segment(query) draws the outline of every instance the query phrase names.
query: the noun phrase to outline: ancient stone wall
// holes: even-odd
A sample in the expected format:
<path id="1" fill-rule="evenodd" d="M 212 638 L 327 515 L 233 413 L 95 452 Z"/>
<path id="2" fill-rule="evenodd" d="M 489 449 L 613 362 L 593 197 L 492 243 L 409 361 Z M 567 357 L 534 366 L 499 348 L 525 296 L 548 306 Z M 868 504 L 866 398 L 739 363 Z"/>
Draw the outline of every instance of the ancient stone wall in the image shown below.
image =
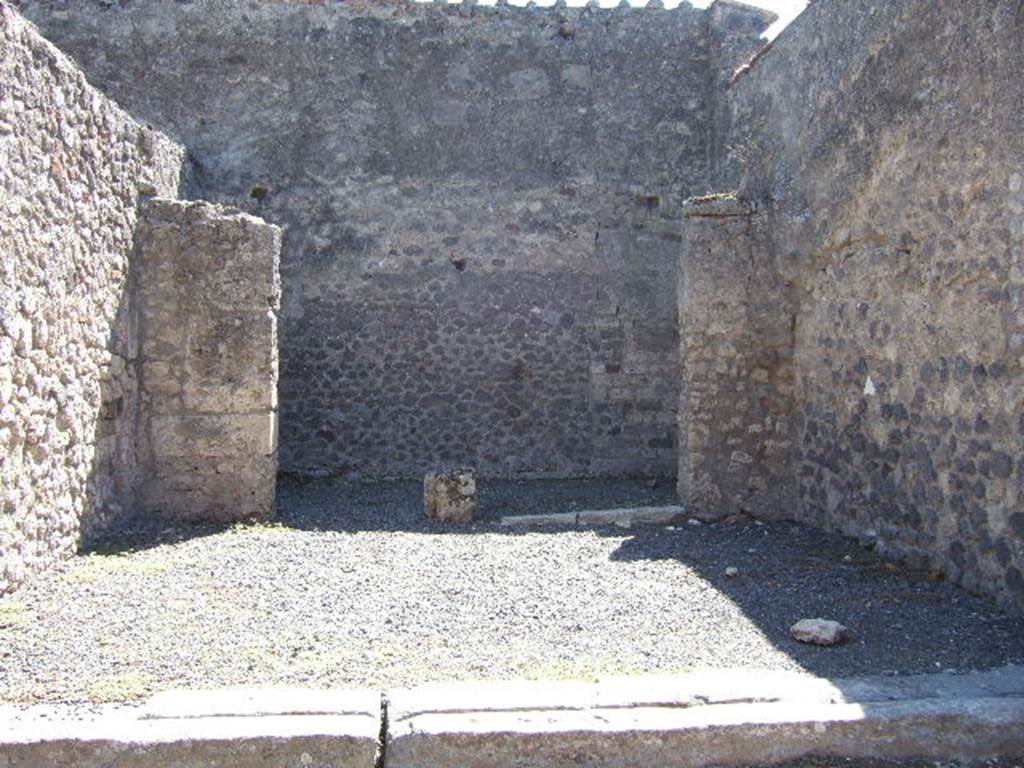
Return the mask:
<path id="1" fill-rule="evenodd" d="M 792 474 L 794 385 L 793 334 L 789 293 L 775 269 L 768 218 L 731 194 L 692 199 L 685 207 L 685 226 L 679 273 L 680 384 L 678 489 L 681 499 L 693 515 L 715 517 L 743 512 L 765 516 L 785 515 L 792 508 L 796 489 Z"/>
<path id="2" fill-rule="evenodd" d="M 133 438 L 139 398 L 133 363 L 137 340 L 129 306 L 130 259 L 140 191 L 176 195 L 184 151 L 161 135 L 140 126 L 91 86 L 72 64 L 6 4 L 0 2 L 0 490 L 0 594 L 69 552 L 128 504 L 138 475 Z"/>
<path id="3" fill-rule="evenodd" d="M 1024 607 L 1024 152 L 1020 118 L 1024 95 L 1024 17 L 1017 2 L 964 3 L 957 0 L 818 0 L 732 88 L 733 164 L 742 174 L 742 193 L 769 206 L 778 268 L 792 286 L 800 307 L 795 315 L 800 501 L 794 513 L 804 520 L 854 534 L 921 565 L 930 564 L 966 586 Z"/>
<path id="4" fill-rule="evenodd" d="M 707 189 L 720 143 L 721 86 L 755 49 L 770 15 L 726 1 L 707 10 L 474 7 L 468 4 L 258 2 L 254 0 L 196 0 L 192 2 L 21 0 L 19 7 L 79 62 L 93 80 L 134 113 L 186 143 L 193 159 L 192 194 L 245 209 L 284 227 L 280 462 L 287 471 L 411 476 L 444 464 L 473 464 L 485 475 L 674 474 L 676 461 L 677 345 L 675 281 L 682 200 Z"/>
<path id="5" fill-rule="evenodd" d="M 251 216 L 204 203 L 154 199 L 146 201 L 136 237 L 139 345 L 138 366 L 142 397 L 138 443 L 141 480 L 139 501 L 142 512 L 178 518 L 222 521 L 273 516 L 276 477 L 277 375 L 278 349 L 276 333 L 280 294 L 279 275 L 280 229 Z"/>

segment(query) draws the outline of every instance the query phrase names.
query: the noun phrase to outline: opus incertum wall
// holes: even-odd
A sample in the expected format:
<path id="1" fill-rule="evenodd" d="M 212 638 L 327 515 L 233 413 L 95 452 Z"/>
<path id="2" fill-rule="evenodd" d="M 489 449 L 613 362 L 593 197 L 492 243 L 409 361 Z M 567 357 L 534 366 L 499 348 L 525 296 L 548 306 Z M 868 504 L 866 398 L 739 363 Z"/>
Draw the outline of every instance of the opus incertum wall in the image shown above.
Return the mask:
<path id="1" fill-rule="evenodd" d="M 0 5 L 0 420 L 0 595 L 80 546 L 119 516 L 133 511 L 220 520 L 265 515 L 272 511 L 276 461 L 272 443 L 276 373 L 275 315 L 278 241 L 275 227 L 204 204 L 146 200 L 150 195 L 177 195 L 185 151 L 160 133 L 141 126 L 88 83 L 72 63 L 4 2 Z"/>
<path id="2" fill-rule="evenodd" d="M 791 27 L 728 93 L 734 131 L 731 141 L 733 165 L 741 174 L 741 195 L 759 208 L 772 242 L 768 258 L 788 293 L 795 374 L 792 471 L 799 493 L 787 514 L 860 537 L 916 564 L 938 568 L 960 583 L 1024 608 L 1024 133 L 1019 129 L 1024 92 L 1024 20 L 1017 3 L 965 3 L 954 0 L 902 0 L 885 4 L 861 0 L 819 0 Z"/>
<path id="3" fill-rule="evenodd" d="M 757 46 L 766 15 L 723 0 L 706 11 L 480 8 L 474 6 L 197 0 L 192 2 L 23 0 L 18 4 L 112 96 L 189 147 L 191 192 L 247 208 L 282 226 L 281 432 L 283 468 L 299 472 L 405 476 L 452 462 L 475 464 L 485 475 L 658 474 L 676 464 L 678 403 L 680 493 L 692 507 L 788 516 L 847 532 L 1017 607 L 1024 606 L 1024 137 L 1019 129 L 1024 18 L 1013 3 L 963 3 L 956 0 L 818 0 L 765 54 L 734 76 L 734 70 Z M 250 287 L 261 295 L 240 325 L 219 299 L 197 307 L 175 290 L 156 302 L 169 315 L 198 312 L 211 322 L 180 347 L 134 350 L 134 326 L 118 312 L 139 187 L 160 192 L 170 184 L 181 152 L 129 122 L 4 6 L 3 113 L 4 245 L 15 254 L 3 289 L 0 439 L 6 442 L 2 523 L 5 587 L 104 516 L 154 454 L 125 450 L 130 435 L 165 452 L 165 484 L 146 499 L 214 498 L 223 486 L 203 473 L 213 466 L 251 480 L 273 474 L 273 438 L 264 429 L 237 433 L 244 452 L 219 454 L 226 436 L 207 426 L 223 405 L 264 425 L 273 420 L 272 326 L 274 286 L 265 269 Z M 224 274 L 193 259 L 237 242 L 264 267 L 274 259 L 275 230 L 228 211 L 154 203 L 157 227 L 172 230 L 191 216 L 209 230 L 172 237 L 156 250 L 200 279 Z M 137 371 L 149 355 L 177 401 L 160 414 Z M 269 498 L 252 483 L 251 503 L 234 509 L 262 515 Z M 69 204 L 85 227 L 53 228 Z M 221 328 L 234 359 L 209 354 Z M 137 414 L 150 435 L 128 432 L 124 413 Z M 82 390 L 69 416 L 59 416 L 62 396 Z M 739 193 L 684 201 L 690 194 L 736 187 Z M 210 449 L 190 469 L 188 444 Z"/>
<path id="4" fill-rule="evenodd" d="M 22 581 L 27 575 L 68 554 L 124 508 L 138 479 L 133 430 L 140 395 L 133 365 L 137 341 L 130 311 L 129 276 L 140 186 L 176 195 L 184 151 L 165 137 L 139 125 L 88 84 L 80 72 L 12 9 L 0 2 L 0 489 L 0 594 Z"/>
<path id="5" fill-rule="evenodd" d="M 192 159 L 192 195 L 237 206 L 282 226 L 281 467 L 294 472 L 412 476 L 448 464 L 474 464 L 483 475 L 674 475 L 677 390 L 675 273 L 682 199 L 705 190 L 717 166 L 719 94 L 735 68 L 758 48 L 770 15 L 724 1 L 704 10 L 520 8 L 438 4 L 265 2 L 253 0 L 138 1 L 126 2 L 22 0 L 20 7 L 106 91 L 134 114 L 185 143 Z"/>

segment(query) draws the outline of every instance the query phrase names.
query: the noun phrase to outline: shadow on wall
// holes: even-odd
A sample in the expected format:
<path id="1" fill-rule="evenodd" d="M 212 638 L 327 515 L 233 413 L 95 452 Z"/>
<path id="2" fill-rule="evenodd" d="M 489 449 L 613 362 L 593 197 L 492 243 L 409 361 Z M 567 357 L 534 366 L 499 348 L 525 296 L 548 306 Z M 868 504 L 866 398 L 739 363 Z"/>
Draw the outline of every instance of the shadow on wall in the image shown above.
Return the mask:
<path id="1" fill-rule="evenodd" d="M 83 74 L 14 10 L 0 3 L 0 114 L 11 161 L 0 165 L 0 419 L 0 488 L 5 489 L 0 518 L 0 594 L 61 558 L 91 546 L 123 517 L 160 511 L 182 517 L 245 518 L 272 514 L 276 468 L 276 411 L 279 230 L 255 218 L 212 205 L 171 200 L 181 187 L 185 149 L 140 124 L 88 85 Z"/>
<path id="2" fill-rule="evenodd" d="M 707 185 L 712 115 L 711 82 L 723 83 L 757 49 L 770 14 L 735 3 L 716 3 L 710 10 L 482 8 L 447 4 L 259 3 L 242 14 L 234 3 L 196 3 L 21 0 L 21 8 L 118 102 L 184 141 L 196 158 L 195 194 L 247 209 L 285 227 L 281 447 L 282 468 L 308 474 L 414 477 L 452 460 L 494 475 L 571 476 L 674 473 L 676 384 L 674 285 L 679 202 Z"/>
<path id="3" fill-rule="evenodd" d="M 790 473 L 798 482 L 794 516 L 811 524 L 879 540 L 893 554 L 940 569 L 951 579 L 1024 610 L 1024 396 L 1024 288 L 1021 266 L 1024 249 L 1024 134 L 1019 130 L 1024 54 L 1020 42 L 1024 16 L 1017 1 L 979 5 L 950 0 L 917 0 L 880 4 L 865 0 L 825 0 L 815 3 L 729 91 L 741 191 L 765 200 L 771 224 L 774 263 L 796 297 L 792 366 L 795 372 Z"/>

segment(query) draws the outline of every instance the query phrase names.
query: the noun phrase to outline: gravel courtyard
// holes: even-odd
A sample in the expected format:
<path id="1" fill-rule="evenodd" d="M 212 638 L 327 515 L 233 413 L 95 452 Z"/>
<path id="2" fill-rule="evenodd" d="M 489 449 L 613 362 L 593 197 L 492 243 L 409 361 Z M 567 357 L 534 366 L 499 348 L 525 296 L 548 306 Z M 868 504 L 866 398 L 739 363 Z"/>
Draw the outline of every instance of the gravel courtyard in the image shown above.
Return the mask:
<path id="1" fill-rule="evenodd" d="M 282 481 L 276 523 L 201 530 L 136 523 L 0 602 L 0 702 L 130 701 L 167 688 L 242 685 L 362 686 L 385 687 L 443 680 L 510 678 L 576 678 L 742 666 L 805 671 L 821 675 L 889 674 L 986 668 L 1024 661 L 1024 621 L 1009 617 L 985 600 L 886 562 L 853 542 L 788 523 L 755 524 L 751 519 L 695 526 L 533 530 L 501 528 L 499 516 L 674 502 L 672 483 L 555 481 L 482 483 L 482 520 L 468 527 L 446 526 L 423 520 L 419 483 L 362 484 Z M 851 641 L 828 650 L 801 645 L 788 638 L 788 627 L 801 617 L 835 618 L 851 628 Z"/>

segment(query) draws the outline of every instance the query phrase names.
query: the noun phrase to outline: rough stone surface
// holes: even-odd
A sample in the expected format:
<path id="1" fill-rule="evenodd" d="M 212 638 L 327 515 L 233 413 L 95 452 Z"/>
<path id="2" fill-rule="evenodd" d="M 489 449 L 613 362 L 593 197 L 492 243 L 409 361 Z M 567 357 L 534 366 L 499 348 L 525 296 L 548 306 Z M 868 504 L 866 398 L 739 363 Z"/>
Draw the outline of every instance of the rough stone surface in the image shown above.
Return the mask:
<path id="1" fill-rule="evenodd" d="M 165 137 L 139 125 L 88 84 L 72 62 L 47 42 L 8 5 L 0 2 L 0 594 L 9 590 L 34 572 L 67 555 L 130 504 L 139 469 L 135 458 L 134 425 L 140 399 L 134 363 L 137 342 L 130 304 L 131 258 L 139 189 L 176 195 L 184 151 Z"/>
<path id="2" fill-rule="evenodd" d="M 772 236 L 774 264 L 792 293 L 796 382 L 794 433 L 800 502 L 792 510 L 799 519 L 857 536 L 916 565 L 934 567 L 969 588 L 997 596 L 1008 605 L 1024 609 L 1024 275 L 1024 134 L 1020 129 L 1020 106 L 1024 101 L 1022 17 L 1018 2 L 965 3 L 954 0 L 907 0 L 885 4 L 863 0 L 823 0 L 812 5 L 735 84 L 728 96 L 736 128 L 727 173 L 738 174 L 742 195 L 765 208 Z"/>
<path id="3" fill-rule="evenodd" d="M 140 503 L 147 511 L 182 518 L 220 521 L 269 517 L 273 515 L 277 466 L 277 314 L 280 294 L 278 264 L 280 229 L 248 215 L 209 204 L 153 199 L 145 205 L 135 244 L 138 267 L 139 376 L 143 395 L 138 445 L 142 474 Z"/>
<path id="4" fill-rule="evenodd" d="M 510 683 L 436 686 L 389 692 L 387 764 L 393 768 L 445 768 L 456 765 L 472 768 L 592 766 L 664 766 L 679 767 L 770 765 L 812 755 L 816 761 L 828 756 L 863 759 L 959 759 L 968 762 L 997 758 L 1017 758 L 1024 754 L 1024 701 L 1021 669 L 1009 669 L 958 678 L 940 675 L 901 679 L 811 679 L 775 674 L 740 673 L 606 681 L 596 683 Z"/>
<path id="5" fill-rule="evenodd" d="M 827 646 L 837 645 L 845 640 L 847 636 L 847 628 L 835 621 L 822 619 L 802 619 L 793 625 L 790 630 L 791 636 L 797 641 L 816 645 Z"/>
<path id="6" fill-rule="evenodd" d="M 143 707 L 74 708 L 45 706 L 22 709 L 0 706 L 0 764 L 8 768 L 50 768 L 54 766 L 74 766 L 78 768 L 128 768 L 141 765 L 212 768 L 371 768 L 375 763 L 380 727 L 380 694 L 374 691 L 306 691 L 291 689 L 169 692 L 156 697 Z"/>
<path id="7" fill-rule="evenodd" d="M 427 474 L 424 480 L 424 503 L 426 517 L 445 522 L 454 522 L 463 523 L 471 521 L 476 513 L 478 504 L 476 479 L 472 471 L 463 469 L 449 472 Z"/>
<path id="8" fill-rule="evenodd" d="M 695 517 L 708 518 L 742 512 L 766 515 L 786 513 L 797 495 L 792 476 L 791 416 L 793 409 L 794 371 L 792 363 L 793 336 L 787 297 L 773 263 L 765 219 L 733 196 L 715 196 L 690 200 L 685 207 L 686 225 L 679 270 L 680 386 L 678 488 L 681 499 Z"/>
<path id="9" fill-rule="evenodd" d="M 484 475 L 668 474 L 678 461 L 680 495 L 698 518 L 739 512 L 785 515 L 842 532 L 1024 610 L 1024 271 L 1024 135 L 1019 129 L 1022 11 L 1012 2 L 820 0 L 758 59 L 732 74 L 758 42 L 765 15 L 723 0 L 704 10 L 480 8 L 472 4 L 20 0 L 18 6 L 78 59 L 88 76 L 139 116 L 186 142 L 192 156 L 189 189 L 215 201 L 240 205 L 283 226 L 282 467 L 296 472 L 419 476 L 435 466 L 473 465 Z M 89 520 L 103 519 L 138 468 L 126 427 L 138 410 L 131 313 L 118 312 L 138 185 L 158 192 L 175 180 L 178 155 L 112 108 L 5 7 L 4 149 L 5 231 L 16 258 L 5 263 L 1 376 L 5 493 L 0 541 L 14 543 L 4 565 L 6 585 L 52 549 L 66 551 Z M 260 458 L 273 451 L 265 424 L 196 419 L 166 430 L 147 415 L 150 443 L 183 456 L 214 456 L 231 433 Z M 711 186 L 738 194 L 683 201 Z M 113 218 L 96 221 L 94 211 L 109 204 Z M 177 351 L 200 366 L 206 352 Z M 678 305 L 671 291 L 679 260 Z"/>
<path id="10" fill-rule="evenodd" d="M 672 505 L 656 507 L 631 507 L 548 514 L 518 515 L 501 517 L 501 524 L 507 526 L 584 525 L 602 526 L 613 525 L 624 527 L 630 527 L 635 524 L 646 525 L 663 525 L 677 521 L 683 517 L 685 510 L 679 506 Z"/>
<path id="11" fill-rule="evenodd" d="M 875 761 L 909 757 L 964 761 L 969 764 L 1020 757 L 1024 748 L 1019 733 L 1024 721 L 1024 675 L 1020 668 L 1010 667 L 983 673 L 886 678 L 825 679 L 785 674 L 738 672 L 604 680 L 596 684 L 569 682 L 440 685 L 387 692 L 387 710 L 380 708 L 381 694 L 373 690 L 303 690 L 282 688 L 173 692 L 154 697 L 141 707 L 0 707 L 0 761 L 10 768 L 49 768 L 58 764 L 86 768 L 122 768 L 150 764 L 193 768 L 328 768 L 492 766 L 657 766 L 772 765 L 813 754 L 813 764 L 895 768 L 894 763 Z M 377 760 L 378 734 L 383 732 L 389 743 Z"/>
<path id="12" fill-rule="evenodd" d="M 281 380 L 281 467 L 292 472 L 418 477 L 440 465 L 472 465 L 484 476 L 673 475 L 676 461 L 677 346 L 674 280 L 681 200 L 706 190 L 718 139 L 715 117 L 724 106 L 715 87 L 758 47 L 770 14 L 723 1 L 708 10 L 610 9 L 489 7 L 441 3 L 199 2 L 21 0 L 20 8 L 78 61 L 90 78 L 135 114 L 185 142 L 194 161 L 192 195 L 244 208 L 284 227 Z"/>

